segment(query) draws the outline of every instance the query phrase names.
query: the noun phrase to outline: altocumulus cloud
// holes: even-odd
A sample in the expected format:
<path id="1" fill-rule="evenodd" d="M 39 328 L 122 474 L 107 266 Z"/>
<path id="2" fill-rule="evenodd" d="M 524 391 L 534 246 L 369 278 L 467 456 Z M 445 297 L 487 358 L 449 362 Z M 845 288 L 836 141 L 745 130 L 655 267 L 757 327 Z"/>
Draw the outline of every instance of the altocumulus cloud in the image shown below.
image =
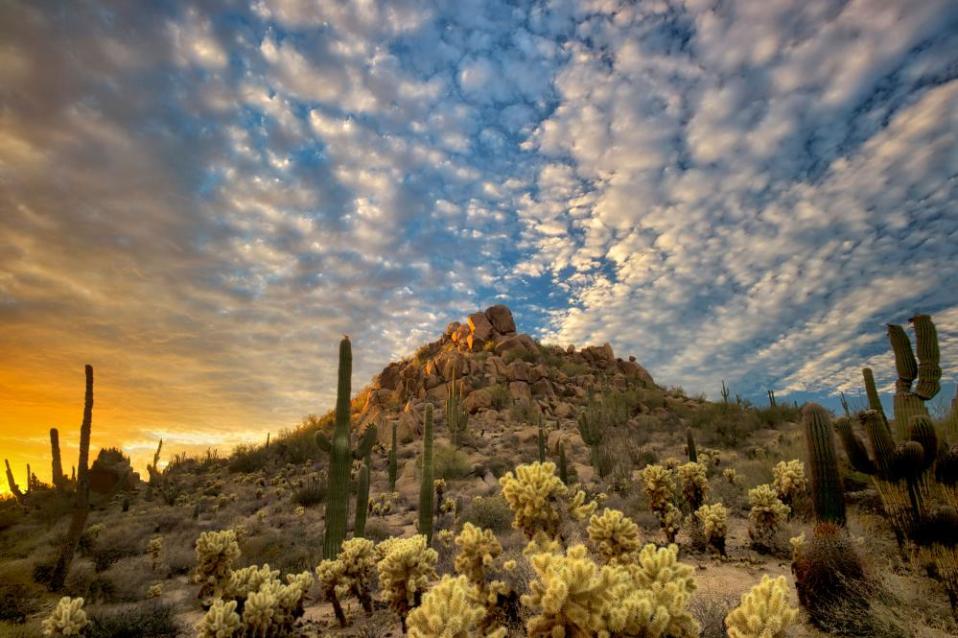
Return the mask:
<path id="1" fill-rule="evenodd" d="M 633 352 L 664 382 L 712 392 L 723 376 L 745 394 L 767 387 L 820 394 L 853 386 L 858 365 L 882 357 L 882 323 L 920 309 L 941 315 L 945 356 L 956 361 L 958 198 L 958 8 L 951 2 L 548 2 L 323 2 L 259 0 L 248 7 L 214 2 L 150 5 L 3 3 L 0 13 L 0 340 L 23 376 L 44 377 L 89 360 L 124 382 L 128 412 L 139 415 L 127 436 L 138 451 L 156 433 L 192 432 L 181 443 L 238 442 L 241 433 L 273 429 L 331 404 L 334 342 L 345 332 L 355 341 L 358 384 L 474 307 L 507 299 L 524 328 L 548 340 L 580 343 L 610 341 L 620 353 Z"/>

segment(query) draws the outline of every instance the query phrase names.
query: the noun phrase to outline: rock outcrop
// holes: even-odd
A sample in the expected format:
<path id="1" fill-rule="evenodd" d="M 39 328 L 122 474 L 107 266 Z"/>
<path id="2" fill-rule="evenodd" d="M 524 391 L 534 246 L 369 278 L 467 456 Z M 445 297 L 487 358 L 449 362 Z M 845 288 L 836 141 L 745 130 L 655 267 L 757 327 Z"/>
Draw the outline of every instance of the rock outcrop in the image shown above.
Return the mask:
<path id="1" fill-rule="evenodd" d="M 517 410 L 523 415 L 540 414 L 545 418 L 573 426 L 576 416 L 592 391 L 654 386 L 654 379 L 632 356 L 625 360 L 616 357 L 610 344 L 579 348 L 542 345 L 527 334 L 517 332 L 512 312 L 505 305 L 496 305 L 469 315 L 464 322 L 451 322 L 437 341 L 425 345 L 412 357 L 387 365 L 361 393 L 356 405 L 359 425 L 396 422 L 399 438 L 411 438 L 419 435 L 422 407 L 427 401 L 439 407 L 448 395 L 451 383 L 455 382 L 457 392 L 462 392 L 464 409 L 480 419 L 499 419 L 501 410 Z M 392 427 L 380 428 L 380 440 L 384 442 Z"/>

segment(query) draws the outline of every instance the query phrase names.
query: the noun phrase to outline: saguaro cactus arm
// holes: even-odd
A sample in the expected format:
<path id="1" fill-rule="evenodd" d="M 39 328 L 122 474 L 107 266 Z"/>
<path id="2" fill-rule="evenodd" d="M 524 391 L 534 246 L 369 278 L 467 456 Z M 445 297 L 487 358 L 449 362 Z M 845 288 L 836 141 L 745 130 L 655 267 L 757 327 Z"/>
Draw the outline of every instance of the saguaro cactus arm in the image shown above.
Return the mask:
<path id="1" fill-rule="evenodd" d="M 815 516 L 821 522 L 830 522 L 844 526 L 846 521 L 845 503 L 835 450 L 830 417 L 827 411 L 817 404 L 807 404 L 803 410 L 803 418 L 808 456 L 811 472 L 811 485 Z"/>

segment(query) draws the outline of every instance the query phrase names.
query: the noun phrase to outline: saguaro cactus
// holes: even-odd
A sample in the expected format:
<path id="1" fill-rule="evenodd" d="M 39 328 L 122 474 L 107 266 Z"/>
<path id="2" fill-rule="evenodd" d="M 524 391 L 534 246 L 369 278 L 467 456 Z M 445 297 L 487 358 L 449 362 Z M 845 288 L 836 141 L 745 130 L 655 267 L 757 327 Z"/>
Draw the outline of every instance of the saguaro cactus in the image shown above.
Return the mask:
<path id="1" fill-rule="evenodd" d="M 696 463 L 697 461 L 697 452 L 696 447 L 691 428 L 687 428 L 686 433 L 687 451 L 689 462 Z"/>
<path id="2" fill-rule="evenodd" d="M 93 368 L 89 365 L 85 365 L 85 380 L 86 378 L 84 408 L 80 436 L 80 444 L 76 480 L 76 493 L 72 517 L 60 555 L 51 575 L 49 586 L 52 592 L 62 589 L 71 563 L 89 514 L 89 478 L 88 473 L 89 453 L 92 424 L 93 394 Z"/>
<path id="3" fill-rule="evenodd" d="M 537 445 L 538 459 L 540 463 L 545 462 L 545 457 L 546 439 L 543 425 L 540 418 L 538 425 L 537 440 Z"/>
<path id="4" fill-rule="evenodd" d="M 827 411 L 817 404 L 811 403 L 803 408 L 803 418 L 808 456 L 811 473 L 811 488 L 816 519 L 820 522 L 831 522 L 841 526 L 846 524 L 846 516 L 845 505 L 831 425 L 831 420 Z"/>
<path id="5" fill-rule="evenodd" d="M 394 492 L 398 473 L 397 430 L 397 424 L 394 420 L 391 427 L 391 446 L 388 458 L 388 476 L 390 492 Z"/>
<path id="6" fill-rule="evenodd" d="M 352 459 L 362 459 L 367 455 L 375 440 L 376 431 L 374 426 L 369 426 L 357 448 L 351 450 L 350 441 L 350 402 L 352 358 L 349 337 L 344 337 L 340 343 L 339 354 L 337 396 L 333 436 L 332 441 L 321 433 L 317 433 L 316 440 L 320 448 L 330 455 L 323 549 L 324 558 L 331 560 L 336 558 L 346 534 L 349 499 L 349 484 Z"/>
<path id="7" fill-rule="evenodd" d="M 23 494 L 16 481 L 10 466 L 9 461 L 5 459 L 6 476 L 9 487 L 11 491 L 18 503 L 23 504 Z"/>
<path id="8" fill-rule="evenodd" d="M 431 541 L 433 526 L 434 477 L 433 466 L 433 408 L 431 404 L 426 404 L 423 443 L 422 471 L 419 504 L 419 532 L 426 537 L 427 541 Z"/>
<path id="9" fill-rule="evenodd" d="M 50 433 L 52 464 L 52 481 L 56 489 L 62 491 L 66 485 L 66 478 L 63 472 L 59 443 L 59 434 L 57 428 L 51 428 Z"/>
<path id="10" fill-rule="evenodd" d="M 877 412 L 883 420 L 887 422 L 883 407 L 878 394 L 873 372 L 871 368 L 866 367 L 862 369 L 863 378 L 870 410 Z"/>
<path id="11" fill-rule="evenodd" d="M 916 315 L 910 319 L 915 329 L 917 349 L 921 363 L 916 360 L 908 336 L 900 325 L 888 324 L 888 335 L 894 354 L 898 377 L 894 399 L 895 419 L 895 428 L 900 440 L 906 439 L 909 425 L 914 417 L 929 415 L 924 402 L 934 397 L 940 388 L 941 369 L 939 365 L 939 351 L 936 328 L 928 315 Z M 917 377 L 918 381 L 913 392 L 912 385 Z"/>
<path id="12" fill-rule="evenodd" d="M 569 483 L 567 461 L 565 452 L 564 443 L 560 442 L 559 445 L 559 460 L 558 467 L 559 477 L 563 484 L 568 485 Z"/>

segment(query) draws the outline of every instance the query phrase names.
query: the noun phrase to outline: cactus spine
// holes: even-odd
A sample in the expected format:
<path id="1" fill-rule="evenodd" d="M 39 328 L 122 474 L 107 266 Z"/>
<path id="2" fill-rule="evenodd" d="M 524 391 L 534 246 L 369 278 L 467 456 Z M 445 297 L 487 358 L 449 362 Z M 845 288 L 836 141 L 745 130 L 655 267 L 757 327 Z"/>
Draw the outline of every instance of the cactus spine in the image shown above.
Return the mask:
<path id="1" fill-rule="evenodd" d="M 803 417 L 808 457 L 811 470 L 811 485 L 815 515 L 818 522 L 829 522 L 842 526 L 846 523 L 845 505 L 829 415 L 825 409 L 816 404 L 807 404 L 803 410 Z"/>
<path id="2" fill-rule="evenodd" d="M 62 465 L 59 442 L 59 434 L 57 428 L 51 428 L 50 433 L 52 464 L 52 482 L 57 490 L 62 491 L 66 485 L 66 478 L 63 472 Z"/>
<path id="3" fill-rule="evenodd" d="M 321 433 L 317 433 L 316 440 L 320 448 L 328 453 L 330 458 L 323 547 L 323 557 L 332 560 L 336 558 L 346 534 L 348 512 L 350 468 L 353 459 L 361 459 L 365 457 L 375 441 L 375 426 L 368 427 L 358 447 L 353 451 L 350 446 L 350 402 L 352 358 L 349 337 L 344 337 L 340 343 L 339 354 L 337 396 L 334 431 L 332 441 Z"/>
<path id="4" fill-rule="evenodd" d="M 695 463 L 697 462 L 697 452 L 696 447 L 691 428 L 687 428 L 686 435 L 687 447 L 687 451 L 688 457 L 690 462 Z"/>
<path id="5" fill-rule="evenodd" d="M 85 395 L 83 416 L 80 435 L 80 445 L 76 479 L 76 491 L 72 517 L 62 549 L 50 578 L 50 591 L 59 591 L 63 586 L 71 563 L 89 514 L 89 483 L 88 468 L 92 421 L 93 397 L 93 368 L 89 365 L 85 365 Z"/>
<path id="6" fill-rule="evenodd" d="M 397 424 L 394 420 L 391 427 L 391 446 L 388 458 L 388 474 L 389 488 L 390 492 L 394 492 L 398 473 L 397 432 Z"/>
<path id="7" fill-rule="evenodd" d="M 434 478 L 433 469 L 433 407 L 430 403 L 425 406 L 425 419 L 423 441 L 422 471 L 419 502 L 419 533 L 426 537 L 427 543 L 431 541 L 433 526 Z"/>

